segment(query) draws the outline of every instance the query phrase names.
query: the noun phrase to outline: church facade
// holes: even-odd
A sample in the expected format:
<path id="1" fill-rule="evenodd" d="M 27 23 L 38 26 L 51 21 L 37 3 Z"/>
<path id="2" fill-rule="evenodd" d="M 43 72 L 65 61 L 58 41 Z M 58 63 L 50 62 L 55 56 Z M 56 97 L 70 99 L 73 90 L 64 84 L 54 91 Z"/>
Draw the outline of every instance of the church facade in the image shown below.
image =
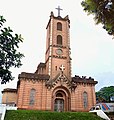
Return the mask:
<path id="1" fill-rule="evenodd" d="M 71 75 L 71 59 L 70 52 L 71 54 L 70 41 L 70 31 L 69 33 L 70 25 L 70 21 L 68 16 L 62 18 L 59 13 L 57 17 L 56 17 L 52 11 L 50 17 L 50 18 L 46 28 L 47 32 L 46 41 L 45 62 L 43 64 L 42 62 L 38 64 L 37 70 L 33 73 L 29 73 L 23 72 L 18 76 L 17 91 L 17 100 L 16 104 L 19 110 L 20 109 L 30 109 L 39 110 L 60 111 L 89 111 L 89 110 L 92 106 L 96 104 L 95 87 L 97 83 L 92 77 L 87 78 L 84 76 L 80 77 L 76 75 L 73 78 Z"/>

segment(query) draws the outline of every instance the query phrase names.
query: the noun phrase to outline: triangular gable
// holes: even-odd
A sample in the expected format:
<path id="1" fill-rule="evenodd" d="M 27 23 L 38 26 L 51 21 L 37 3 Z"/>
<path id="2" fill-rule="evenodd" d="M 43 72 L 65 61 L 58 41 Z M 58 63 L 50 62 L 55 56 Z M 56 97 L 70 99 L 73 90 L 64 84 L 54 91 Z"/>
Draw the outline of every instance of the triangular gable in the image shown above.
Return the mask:
<path id="1" fill-rule="evenodd" d="M 56 86 L 57 83 L 60 82 L 62 86 L 63 85 L 64 86 L 66 84 L 68 88 L 72 90 L 72 88 L 74 88 L 75 87 L 76 89 L 76 85 L 73 85 L 71 81 L 71 80 L 68 79 L 65 74 L 61 73 L 58 73 L 55 77 L 54 79 L 51 79 L 48 81 L 46 83 L 47 88 L 50 89 Z"/>

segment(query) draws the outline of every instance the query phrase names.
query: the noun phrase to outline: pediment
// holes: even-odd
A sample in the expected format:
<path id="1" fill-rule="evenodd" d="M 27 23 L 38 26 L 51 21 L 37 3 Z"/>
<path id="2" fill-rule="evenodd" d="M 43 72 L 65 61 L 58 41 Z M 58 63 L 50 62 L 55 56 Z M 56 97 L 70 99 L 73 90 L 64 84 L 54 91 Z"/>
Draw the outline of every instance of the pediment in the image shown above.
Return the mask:
<path id="1" fill-rule="evenodd" d="M 54 79 L 50 79 L 50 80 L 46 82 L 46 85 L 48 89 L 54 88 L 58 83 L 59 81 L 60 85 L 61 86 L 67 85 L 68 88 L 72 90 L 76 88 L 76 83 L 75 85 L 70 81 L 72 80 L 68 79 L 66 75 L 62 73 L 61 75 L 59 72 L 59 75 L 58 73 Z"/>

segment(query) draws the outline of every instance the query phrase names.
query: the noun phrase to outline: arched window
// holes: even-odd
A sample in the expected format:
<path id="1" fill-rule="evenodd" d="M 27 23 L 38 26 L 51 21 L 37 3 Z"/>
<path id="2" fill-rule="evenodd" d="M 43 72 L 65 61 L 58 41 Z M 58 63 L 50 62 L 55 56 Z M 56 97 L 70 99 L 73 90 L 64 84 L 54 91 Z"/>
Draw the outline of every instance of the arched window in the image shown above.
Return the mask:
<path id="1" fill-rule="evenodd" d="M 58 45 L 62 45 L 62 37 L 63 36 L 59 35 L 57 37 L 57 43 Z"/>
<path id="2" fill-rule="evenodd" d="M 84 108 L 87 108 L 88 104 L 88 99 L 87 92 L 84 92 L 83 95 L 83 100 L 84 104 L 83 102 Z"/>
<path id="3" fill-rule="evenodd" d="M 57 92 L 56 97 L 62 97 L 64 96 L 60 93 L 58 93 Z"/>
<path id="4" fill-rule="evenodd" d="M 35 89 L 31 89 L 30 94 L 30 99 L 29 103 L 30 105 L 34 105 L 35 101 L 35 96 L 36 90 Z"/>
<path id="5" fill-rule="evenodd" d="M 63 31 L 62 30 L 62 25 L 59 21 L 57 24 L 57 30 Z"/>

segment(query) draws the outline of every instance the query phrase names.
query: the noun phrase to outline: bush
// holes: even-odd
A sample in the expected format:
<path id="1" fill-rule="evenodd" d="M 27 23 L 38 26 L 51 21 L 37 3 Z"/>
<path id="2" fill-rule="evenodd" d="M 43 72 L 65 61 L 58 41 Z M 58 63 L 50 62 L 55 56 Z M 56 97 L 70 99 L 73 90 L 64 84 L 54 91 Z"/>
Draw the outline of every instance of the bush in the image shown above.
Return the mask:
<path id="1" fill-rule="evenodd" d="M 103 120 L 94 114 L 87 112 L 52 112 L 44 111 L 28 110 L 19 110 L 15 111 L 11 110 L 13 111 L 7 111 L 6 113 L 5 120 Z"/>

